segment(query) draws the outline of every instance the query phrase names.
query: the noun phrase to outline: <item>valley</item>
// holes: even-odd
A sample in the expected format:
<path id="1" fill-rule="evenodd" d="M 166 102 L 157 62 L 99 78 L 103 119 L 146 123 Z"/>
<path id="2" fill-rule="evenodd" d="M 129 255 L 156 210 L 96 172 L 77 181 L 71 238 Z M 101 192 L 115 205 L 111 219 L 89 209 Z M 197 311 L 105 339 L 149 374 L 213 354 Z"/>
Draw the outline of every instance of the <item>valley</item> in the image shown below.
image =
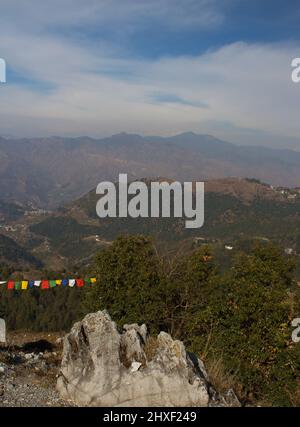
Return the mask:
<path id="1" fill-rule="evenodd" d="M 88 267 L 93 260 L 96 253 L 109 245 L 121 234 L 138 234 L 151 235 L 159 248 L 164 251 L 173 252 L 184 246 L 186 251 L 202 244 L 210 244 L 214 249 L 221 265 L 226 266 L 231 258 L 240 250 L 249 248 L 254 241 L 270 241 L 279 245 L 289 254 L 300 254 L 300 196 L 297 189 L 276 188 L 252 179 L 227 178 L 218 180 L 210 180 L 205 183 L 205 225 L 199 229 L 186 229 L 184 218 L 111 218 L 99 219 L 96 213 L 96 204 L 99 197 L 94 190 L 60 208 L 49 211 L 29 209 L 20 205 L 1 203 L 0 208 L 0 234 L 2 241 L 1 261 L 13 266 L 17 270 L 24 268 L 34 271 L 45 268 L 51 271 L 74 270 Z"/>

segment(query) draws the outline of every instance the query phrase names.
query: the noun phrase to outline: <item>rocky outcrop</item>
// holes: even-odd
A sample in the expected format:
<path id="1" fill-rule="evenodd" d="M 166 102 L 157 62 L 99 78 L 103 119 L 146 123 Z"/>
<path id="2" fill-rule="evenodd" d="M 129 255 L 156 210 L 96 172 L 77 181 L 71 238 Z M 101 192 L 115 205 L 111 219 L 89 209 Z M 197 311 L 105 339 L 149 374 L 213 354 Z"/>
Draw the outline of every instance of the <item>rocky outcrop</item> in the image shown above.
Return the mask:
<path id="1" fill-rule="evenodd" d="M 173 339 L 169 334 L 162 332 L 155 338 L 147 338 L 147 329 L 145 325 L 125 325 L 121 334 L 105 310 L 87 315 L 81 322 L 76 323 L 64 340 L 64 347 L 61 368 L 57 384 L 57 388 L 62 398 L 73 400 L 77 405 L 90 406 L 180 406 L 206 406 L 218 404 L 222 405 L 226 404 L 225 398 L 221 399 L 209 384 L 209 379 L 202 362 L 194 355 L 188 354 L 182 342 Z"/>

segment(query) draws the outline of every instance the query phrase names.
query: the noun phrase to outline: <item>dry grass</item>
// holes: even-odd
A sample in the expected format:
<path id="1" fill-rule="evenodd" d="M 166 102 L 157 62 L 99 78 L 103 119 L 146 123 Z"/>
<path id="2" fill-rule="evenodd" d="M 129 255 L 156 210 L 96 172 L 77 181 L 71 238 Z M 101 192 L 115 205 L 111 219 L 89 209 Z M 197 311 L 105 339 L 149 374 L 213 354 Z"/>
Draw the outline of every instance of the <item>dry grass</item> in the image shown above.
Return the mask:
<path id="1" fill-rule="evenodd" d="M 159 345 L 158 342 L 157 337 L 150 336 L 147 340 L 144 347 L 144 351 L 146 355 L 147 359 L 148 362 L 152 360 L 156 354 Z"/>
<path id="2" fill-rule="evenodd" d="M 292 393 L 286 387 L 286 391 L 290 398 L 291 403 L 293 407 L 299 407 L 300 403 L 300 380 L 297 381 L 297 386 L 296 390 Z"/>
<path id="3" fill-rule="evenodd" d="M 217 391 L 221 393 L 224 393 L 230 389 L 233 389 L 239 398 L 242 399 L 244 398 L 241 384 L 238 381 L 236 373 L 229 372 L 225 369 L 223 361 L 221 357 L 216 359 L 217 358 L 208 359 L 204 361 L 206 369 L 212 383 Z"/>

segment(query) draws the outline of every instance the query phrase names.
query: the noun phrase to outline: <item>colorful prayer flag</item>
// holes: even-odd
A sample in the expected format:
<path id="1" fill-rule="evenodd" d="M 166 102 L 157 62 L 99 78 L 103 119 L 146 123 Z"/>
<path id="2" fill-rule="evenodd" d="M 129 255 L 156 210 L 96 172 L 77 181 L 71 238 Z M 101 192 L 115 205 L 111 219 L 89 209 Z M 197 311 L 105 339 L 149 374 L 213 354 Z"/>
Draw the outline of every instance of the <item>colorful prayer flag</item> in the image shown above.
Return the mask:
<path id="1" fill-rule="evenodd" d="M 22 281 L 21 284 L 21 289 L 23 290 L 27 290 L 28 286 L 28 281 Z"/>
<path id="2" fill-rule="evenodd" d="M 41 288 L 44 289 L 49 289 L 50 287 L 50 285 L 48 280 L 42 280 L 41 284 Z"/>
<path id="3" fill-rule="evenodd" d="M 64 287 L 68 286 L 68 281 L 69 283 L 68 279 L 63 279 L 62 282 L 62 286 Z"/>
<path id="4" fill-rule="evenodd" d="M 7 289 L 12 290 L 15 288 L 15 284 L 14 281 L 8 281 L 7 284 Z"/>
<path id="5" fill-rule="evenodd" d="M 70 279 L 69 282 L 69 287 L 74 287 L 76 283 L 76 280 L 74 279 Z"/>
<path id="6" fill-rule="evenodd" d="M 83 287 L 84 285 L 84 280 L 82 279 L 76 279 L 76 283 L 77 287 Z"/>

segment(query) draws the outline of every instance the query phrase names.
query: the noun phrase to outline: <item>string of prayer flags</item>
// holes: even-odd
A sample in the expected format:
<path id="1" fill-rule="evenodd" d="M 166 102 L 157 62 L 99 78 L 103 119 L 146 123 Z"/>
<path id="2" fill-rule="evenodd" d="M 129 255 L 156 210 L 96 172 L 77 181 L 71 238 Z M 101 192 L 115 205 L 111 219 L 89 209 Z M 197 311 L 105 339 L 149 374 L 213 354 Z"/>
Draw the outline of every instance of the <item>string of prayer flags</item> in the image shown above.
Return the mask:
<path id="1" fill-rule="evenodd" d="M 4 281 L 0 281 L 0 285 L 6 285 L 7 290 L 28 290 L 32 289 L 37 288 L 44 290 L 57 287 L 68 287 L 75 288 L 73 287 L 81 288 L 85 286 L 91 286 L 97 282 L 97 279 L 93 277 L 94 278 L 76 279 L 65 279 L 53 280 L 55 279 L 47 280 L 26 280 L 16 281 L 12 280 Z"/>

